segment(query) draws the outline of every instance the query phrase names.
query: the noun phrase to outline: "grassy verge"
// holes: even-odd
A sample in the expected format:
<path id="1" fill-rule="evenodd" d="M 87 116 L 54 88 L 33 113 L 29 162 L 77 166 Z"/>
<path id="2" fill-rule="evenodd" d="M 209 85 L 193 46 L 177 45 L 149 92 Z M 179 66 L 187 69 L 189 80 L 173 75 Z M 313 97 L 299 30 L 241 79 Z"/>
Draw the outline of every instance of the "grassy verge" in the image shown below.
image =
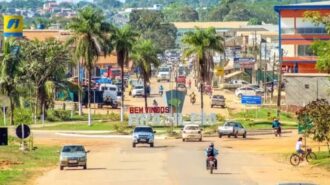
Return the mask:
<path id="1" fill-rule="evenodd" d="M 22 151 L 18 150 L 19 146 L 12 143 L 8 146 L 4 146 L 0 147 L 0 184 L 13 185 L 25 184 L 35 176 L 40 173 L 46 168 L 53 166 L 57 163 L 58 159 L 57 150 L 58 152 L 58 147 L 52 146 L 53 147 L 45 146 L 41 147 L 35 150 L 24 153 Z"/>
<path id="2" fill-rule="evenodd" d="M 317 154 L 316 152 L 317 158 L 317 159 L 312 161 L 311 164 L 312 164 L 319 167 L 323 168 L 329 171 L 330 171 L 330 156 L 328 152 L 318 152 Z"/>

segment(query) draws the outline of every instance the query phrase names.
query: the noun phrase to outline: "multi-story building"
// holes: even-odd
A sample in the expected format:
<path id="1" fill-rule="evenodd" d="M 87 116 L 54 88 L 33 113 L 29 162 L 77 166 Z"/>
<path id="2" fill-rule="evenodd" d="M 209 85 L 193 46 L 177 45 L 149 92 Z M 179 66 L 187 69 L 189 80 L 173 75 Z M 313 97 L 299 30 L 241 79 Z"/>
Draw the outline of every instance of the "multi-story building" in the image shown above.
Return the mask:
<path id="1" fill-rule="evenodd" d="M 278 11 L 279 19 L 279 47 L 279 51 L 282 51 L 282 55 L 281 59 L 283 72 L 300 73 L 315 73 L 319 72 L 315 67 L 316 62 L 317 58 L 313 53 L 310 47 L 312 43 L 316 40 L 330 40 L 330 35 L 328 35 L 325 29 L 325 26 L 321 24 L 317 25 L 307 20 L 304 16 L 305 11 L 315 11 L 319 12 L 322 16 L 326 16 L 330 15 L 330 1 L 325 1 L 322 2 L 298 4 L 275 6 L 274 8 L 277 13 Z"/>

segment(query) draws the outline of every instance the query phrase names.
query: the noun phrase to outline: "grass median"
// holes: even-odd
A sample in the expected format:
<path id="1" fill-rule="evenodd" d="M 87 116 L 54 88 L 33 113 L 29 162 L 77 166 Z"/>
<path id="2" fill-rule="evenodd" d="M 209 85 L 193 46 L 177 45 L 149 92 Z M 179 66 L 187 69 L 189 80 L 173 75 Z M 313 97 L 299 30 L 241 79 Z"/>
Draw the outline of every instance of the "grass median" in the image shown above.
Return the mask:
<path id="1" fill-rule="evenodd" d="M 31 180 L 39 174 L 40 174 L 46 169 L 55 165 L 58 161 L 58 156 L 57 152 L 60 147 L 54 146 L 43 146 L 32 151 L 24 152 L 20 151 L 17 143 L 10 142 L 9 146 L 0 146 L 0 185 L 14 185 L 29 184 Z"/>
<path id="2" fill-rule="evenodd" d="M 325 152 L 325 151 L 323 152 L 318 152 L 316 153 L 317 157 L 317 159 L 312 161 L 311 163 L 312 165 L 320 167 L 325 169 L 329 171 L 330 171 L 330 156 L 329 152 Z"/>

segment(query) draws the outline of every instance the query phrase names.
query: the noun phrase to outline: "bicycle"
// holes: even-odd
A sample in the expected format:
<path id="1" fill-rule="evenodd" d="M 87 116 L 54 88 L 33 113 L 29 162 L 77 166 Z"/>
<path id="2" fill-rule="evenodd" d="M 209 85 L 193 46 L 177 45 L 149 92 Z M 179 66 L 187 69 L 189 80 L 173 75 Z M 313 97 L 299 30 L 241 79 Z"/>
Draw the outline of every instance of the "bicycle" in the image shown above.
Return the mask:
<path id="1" fill-rule="evenodd" d="M 301 156 L 301 154 L 295 153 L 292 154 L 290 158 L 290 161 L 291 165 L 296 166 L 298 166 L 304 159 L 305 158 L 307 162 L 311 162 L 309 161 L 317 159 L 317 157 L 315 153 L 314 152 L 313 153 L 311 148 L 307 148 L 306 152 Z"/>

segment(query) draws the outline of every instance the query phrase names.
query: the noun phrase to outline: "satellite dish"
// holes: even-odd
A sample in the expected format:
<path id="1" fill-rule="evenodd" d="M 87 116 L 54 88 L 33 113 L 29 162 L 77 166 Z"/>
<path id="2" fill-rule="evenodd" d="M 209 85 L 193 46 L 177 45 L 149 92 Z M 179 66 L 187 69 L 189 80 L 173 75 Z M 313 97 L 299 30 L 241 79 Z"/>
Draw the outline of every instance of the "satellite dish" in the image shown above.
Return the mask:
<path id="1" fill-rule="evenodd" d="M 10 100 L 7 96 L 1 95 L 0 96 L 0 105 L 1 107 L 6 106 L 10 106 Z"/>

